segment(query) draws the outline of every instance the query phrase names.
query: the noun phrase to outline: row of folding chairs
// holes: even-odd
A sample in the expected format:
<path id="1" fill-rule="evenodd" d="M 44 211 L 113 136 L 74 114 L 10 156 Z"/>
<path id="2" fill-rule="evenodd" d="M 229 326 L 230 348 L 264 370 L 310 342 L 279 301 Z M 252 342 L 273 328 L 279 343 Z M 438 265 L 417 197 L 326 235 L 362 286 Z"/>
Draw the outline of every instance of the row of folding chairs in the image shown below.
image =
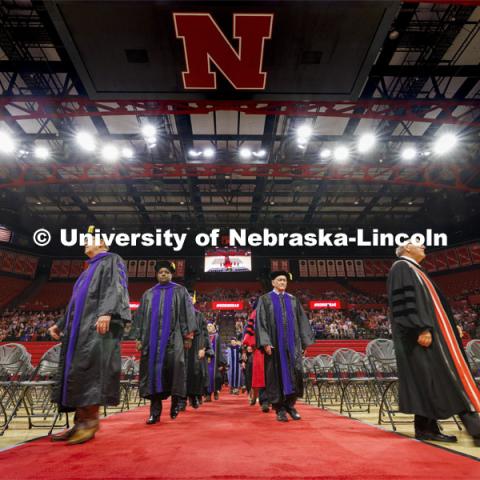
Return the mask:
<path id="1" fill-rule="evenodd" d="M 69 426 L 69 419 L 67 414 L 59 412 L 56 405 L 51 400 L 52 389 L 55 384 L 59 365 L 61 348 L 60 344 L 51 347 L 41 358 L 36 368 L 32 367 L 30 355 L 23 345 L 12 343 L 0 346 L 0 436 L 4 434 L 6 430 L 12 426 L 12 422 L 17 421 L 18 426 L 27 424 L 29 429 L 36 428 L 49 428 L 50 432 L 57 427 Z M 138 384 L 139 362 L 132 357 L 122 357 L 121 378 L 120 387 L 121 391 L 120 404 L 111 410 L 124 411 L 130 409 L 132 405 L 139 405 L 144 401 L 139 397 Z M 104 414 L 108 412 L 105 407 Z M 23 423 L 18 421 L 24 419 Z"/>
<path id="2" fill-rule="evenodd" d="M 398 382 L 397 365 L 393 341 L 389 339 L 376 339 L 369 342 L 364 353 L 345 348 L 338 349 L 331 355 L 319 355 L 314 358 L 304 358 L 304 398 L 308 403 L 316 402 L 320 408 L 339 408 L 340 413 L 347 413 L 351 418 L 353 414 L 360 412 L 370 413 L 374 407 L 378 410 L 378 425 L 389 423 L 394 431 L 398 424 L 411 423 L 412 419 L 401 414 L 398 409 Z M 480 366 L 480 341 L 476 340 L 467 344 L 467 353 L 470 359 L 472 352 L 478 352 L 477 361 L 477 373 Z M 452 418 L 460 430 L 461 428 L 457 418 Z"/>

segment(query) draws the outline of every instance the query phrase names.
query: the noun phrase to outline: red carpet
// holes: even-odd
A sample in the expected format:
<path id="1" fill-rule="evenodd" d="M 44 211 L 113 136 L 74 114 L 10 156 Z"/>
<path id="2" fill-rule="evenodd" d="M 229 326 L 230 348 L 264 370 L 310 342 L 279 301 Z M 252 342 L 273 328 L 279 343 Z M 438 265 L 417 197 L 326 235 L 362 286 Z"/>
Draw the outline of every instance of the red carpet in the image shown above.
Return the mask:
<path id="1" fill-rule="evenodd" d="M 55 445 L 45 438 L 0 453 L 0 477 L 8 480 L 25 479 L 47 480 L 88 479 L 234 479 L 258 478 L 263 479 L 414 479 L 450 479 L 480 478 L 480 462 L 369 426 L 353 420 L 308 406 L 298 406 L 304 420 L 285 424 L 277 423 L 272 413 L 263 415 L 257 407 L 249 407 L 244 396 L 236 397 L 224 394 L 220 401 L 204 405 L 197 411 L 189 410 L 173 421 L 165 414 L 162 423 L 152 426 L 144 425 L 148 410 L 144 408 L 110 417 L 102 422 L 102 428 L 94 441 L 78 446 Z"/>

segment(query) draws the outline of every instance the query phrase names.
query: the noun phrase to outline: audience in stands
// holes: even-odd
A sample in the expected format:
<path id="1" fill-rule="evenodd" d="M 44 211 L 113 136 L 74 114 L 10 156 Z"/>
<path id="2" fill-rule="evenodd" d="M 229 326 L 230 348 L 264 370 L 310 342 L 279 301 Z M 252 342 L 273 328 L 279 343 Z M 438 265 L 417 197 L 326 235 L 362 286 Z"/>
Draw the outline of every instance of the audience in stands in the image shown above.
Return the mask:
<path id="1" fill-rule="evenodd" d="M 60 310 L 49 312 L 30 312 L 15 310 L 11 311 L 7 310 L 0 315 L 0 341 L 33 341 L 52 340 L 48 334 L 48 328 L 54 324 L 60 317 L 64 315 L 64 311 Z"/>
<path id="2" fill-rule="evenodd" d="M 391 338 L 391 329 L 387 314 L 386 299 L 383 295 L 370 295 L 365 294 L 329 291 L 318 294 L 305 289 L 291 292 L 297 297 L 301 299 L 317 339 L 356 339 Z M 228 340 L 232 337 L 242 338 L 246 322 L 256 300 L 262 292 L 243 291 L 238 289 L 219 289 L 208 293 L 197 293 L 196 307 L 204 313 L 206 319 L 217 324 L 224 341 Z M 60 316 L 64 315 L 64 310 L 46 311 L 34 312 L 36 311 L 8 310 L 0 314 L 0 341 L 23 341 L 50 340 L 46 331 Z M 467 301 L 468 296 L 478 292 L 466 291 L 463 296 L 457 296 L 452 300 L 455 318 L 464 330 L 466 339 L 480 338 L 480 305 L 470 305 Z M 355 305 L 355 308 L 340 310 L 324 310 L 310 311 L 307 304 L 310 300 L 319 298 L 324 300 L 338 299 L 345 305 Z M 211 302 L 215 300 L 239 300 L 244 299 L 244 310 L 239 312 L 231 311 L 211 311 Z M 124 337 L 127 341 L 132 335 L 132 325 L 127 325 Z M 370 307 L 378 304 L 376 308 Z"/>

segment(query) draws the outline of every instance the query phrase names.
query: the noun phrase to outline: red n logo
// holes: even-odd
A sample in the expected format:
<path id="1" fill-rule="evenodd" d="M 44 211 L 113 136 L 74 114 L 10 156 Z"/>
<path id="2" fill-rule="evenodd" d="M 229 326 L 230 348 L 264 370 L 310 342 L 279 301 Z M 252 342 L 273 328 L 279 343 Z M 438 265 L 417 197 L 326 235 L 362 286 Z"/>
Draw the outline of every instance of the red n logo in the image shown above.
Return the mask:
<path id="1" fill-rule="evenodd" d="M 213 62 L 235 89 L 243 90 L 256 89 L 265 89 L 267 73 L 261 71 L 263 61 L 264 41 L 271 38 L 273 19 L 273 14 L 233 14 L 233 37 L 239 40 L 239 49 L 237 53 L 209 13 L 173 13 L 176 35 L 183 40 L 186 64 L 187 70 L 182 75 L 185 89 L 217 89 L 216 74 L 210 70 Z"/>

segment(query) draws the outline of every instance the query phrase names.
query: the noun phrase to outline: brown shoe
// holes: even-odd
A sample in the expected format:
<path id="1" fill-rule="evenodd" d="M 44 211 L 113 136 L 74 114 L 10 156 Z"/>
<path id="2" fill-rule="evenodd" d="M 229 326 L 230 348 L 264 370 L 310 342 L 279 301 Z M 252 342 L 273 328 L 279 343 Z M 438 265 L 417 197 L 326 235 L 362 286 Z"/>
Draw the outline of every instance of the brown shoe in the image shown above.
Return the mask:
<path id="1" fill-rule="evenodd" d="M 76 425 L 69 429 L 68 429 L 56 434 L 52 434 L 50 438 L 52 442 L 65 441 L 67 441 L 75 432 L 77 428 Z"/>
<path id="2" fill-rule="evenodd" d="M 98 425 L 93 426 L 85 428 L 80 426 L 75 432 L 69 439 L 67 442 L 68 445 L 74 445 L 81 444 L 93 439 L 95 435 L 99 428 Z"/>

